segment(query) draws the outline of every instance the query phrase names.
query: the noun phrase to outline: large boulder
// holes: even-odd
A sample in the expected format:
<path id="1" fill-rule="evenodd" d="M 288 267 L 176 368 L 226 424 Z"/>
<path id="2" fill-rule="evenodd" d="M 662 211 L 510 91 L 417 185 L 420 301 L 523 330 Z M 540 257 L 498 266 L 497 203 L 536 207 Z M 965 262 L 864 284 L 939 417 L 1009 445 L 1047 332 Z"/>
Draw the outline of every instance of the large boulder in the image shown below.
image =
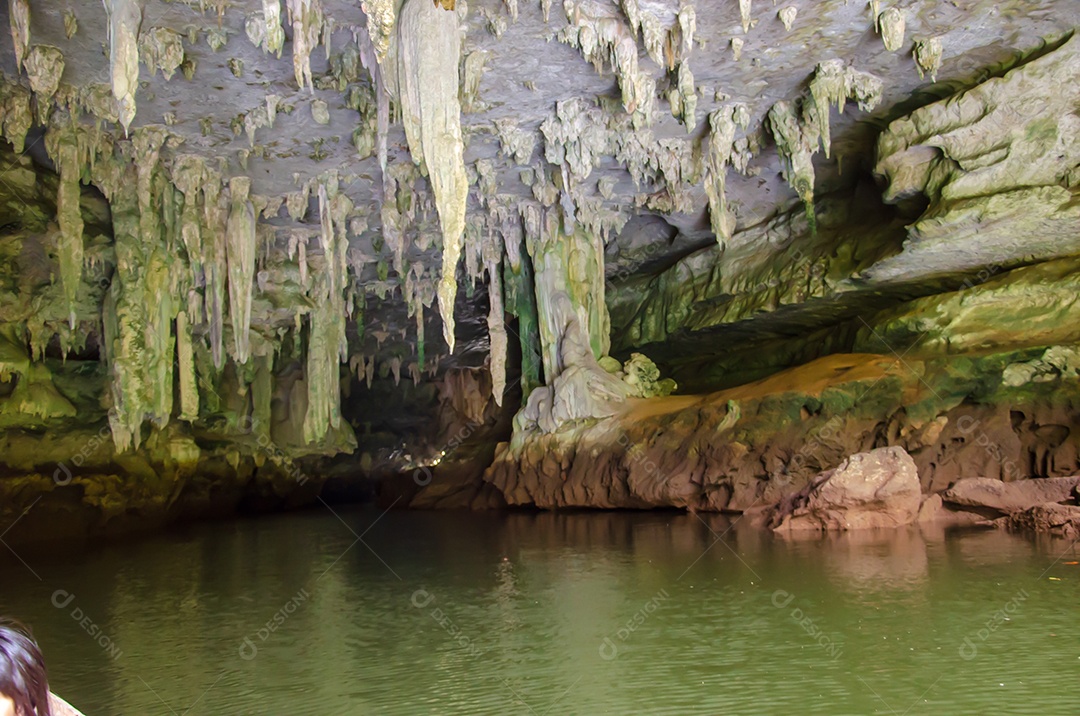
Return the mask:
<path id="1" fill-rule="evenodd" d="M 988 478 L 966 478 L 958 481 L 941 495 L 944 502 L 957 505 L 995 511 L 1005 515 L 1046 503 L 1060 503 L 1072 500 L 1075 491 L 1080 483 L 1080 476 L 1066 477 L 1025 479 L 1009 482 Z"/>
<path id="2" fill-rule="evenodd" d="M 922 500 L 920 484 L 915 463 L 902 447 L 888 447 L 850 456 L 835 469 L 822 474 L 793 499 L 782 502 L 772 520 L 776 531 L 830 530 L 846 530 L 899 527 L 913 523 L 917 517 Z"/>

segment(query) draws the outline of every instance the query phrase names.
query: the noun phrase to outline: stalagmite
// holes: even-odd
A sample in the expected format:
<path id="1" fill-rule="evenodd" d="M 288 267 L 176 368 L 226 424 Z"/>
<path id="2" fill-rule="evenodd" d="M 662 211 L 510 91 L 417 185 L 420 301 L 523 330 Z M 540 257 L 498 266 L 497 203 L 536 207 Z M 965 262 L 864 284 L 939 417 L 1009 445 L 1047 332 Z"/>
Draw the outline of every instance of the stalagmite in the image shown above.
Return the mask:
<path id="1" fill-rule="evenodd" d="M 197 419 L 199 410 L 199 397 L 191 333 L 187 312 L 182 309 L 177 315 L 176 321 L 178 374 L 180 405 L 179 418 L 190 421 Z"/>
<path id="2" fill-rule="evenodd" d="M 246 363 L 250 353 L 249 337 L 251 313 L 251 303 L 256 252 L 256 220 L 254 208 L 249 198 L 251 182 L 250 177 L 238 176 L 229 181 L 230 207 L 226 233 L 226 248 L 230 309 L 237 363 Z"/>
<path id="3" fill-rule="evenodd" d="M 889 7 L 878 16 L 877 21 L 885 48 L 890 52 L 899 50 L 903 44 L 905 32 L 905 19 L 903 13 L 895 7 Z"/>
<path id="4" fill-rule="evenodd" d="M 29 49 L 30 41 L 30 7 L 29 0 L 8 0 L 10 29 L 14 47 L 17 71 L 21 71 L 23 62 Z"/>
<path id="5" fill-rule="evenodd" d="M 733 58 L 736 62 L 740 60 L 742 52 L 744 47 L 745 41 L 741 38 L 736 37 L 731 39 L 731 43 Z"/>
<path id="6" fill-rule="evenodd" d="M 437 291 L 444 338 L 452 352 L 454 348 L 454 306 L 457 290 L 456 269 L 462 246 L 468 190 L 468 180 L 464 164 L 458 83 L 461 43 L 457 13 L 436 8 L 429 0 L 408 0 L 404 5 L 398 26 L 399 60 L 398 80 L 403 121 L 410 150 L 415 162 L 426 168 L 434 194 L 443 235 L 442 268 Z"/>

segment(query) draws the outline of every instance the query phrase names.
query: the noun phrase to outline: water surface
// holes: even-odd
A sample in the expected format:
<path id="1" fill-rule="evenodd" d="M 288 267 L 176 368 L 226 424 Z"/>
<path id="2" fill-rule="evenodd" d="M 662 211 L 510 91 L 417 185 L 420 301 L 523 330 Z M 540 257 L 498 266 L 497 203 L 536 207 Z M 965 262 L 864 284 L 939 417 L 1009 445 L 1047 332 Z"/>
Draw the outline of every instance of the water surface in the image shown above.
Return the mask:
<path id="1" fill-rule="evenodd" d="M 0 610 L 32 624 L 47 656 L 55 690 L 91 716 L 327 714 L 862 714 L 1075 713 L 1080 706 L 1080 565 L 1080 550 L 1061 540 L 1038 540 L 998 533 L 925 534 L 917 530 L 792 541 L 735 525 L 722 517 L 671 513 L 493 514 L 388 512 L 365 508 L 334 508 L 274 517 L 194 526 L 182 531 L 79 551 L 21 551 L 2 563 Z"/>

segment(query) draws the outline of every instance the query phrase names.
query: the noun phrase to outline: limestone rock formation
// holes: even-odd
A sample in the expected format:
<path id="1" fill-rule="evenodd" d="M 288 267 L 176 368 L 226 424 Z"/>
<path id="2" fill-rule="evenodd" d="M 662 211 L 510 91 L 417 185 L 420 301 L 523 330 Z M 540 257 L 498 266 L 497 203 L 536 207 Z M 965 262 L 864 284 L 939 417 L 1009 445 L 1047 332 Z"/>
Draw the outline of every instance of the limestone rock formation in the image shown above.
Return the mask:
<path id="1" fill-rule="evenodd" d="M 1026 479 L 1009 482 L 988 478 L 969 478 L 960 480 L 942 494 L 942 499 L 946 502 L 957 505 L 995 511 L 1004 514 L 1009 514 L 1047 503 L 1061 503 L 1073 500 L 1077 486 L 1080 485 L 1080 477 L 1059 477 L 1040 479 Z"/>
<path id="2" fill-rule="evenodd" d="M 915 522 L 922 501 L 920 484 L 915 463 L 901 447 L 889 447 L 850 456 L 833 470 L 815 477 L 805 494 L 794 499 L 789 507 L 785 504 L 774 529 L 781 531 L 817 530 L 821 531 L 900 527 Z"/>
<path id="3" fill-rule="evenodd" d="M 818 13 L 797 2 L 769 9 L 748 2 L 582 2 L 266 0 L 252 3 L 71 0 L 60 9 L 7 0 L 9 29 L 0 42 L 0 259 L 0 517 L 34 505 L 43 518 L 77 509 L 87 530 L 104 531 L 136 512 L 160 522 L 248 502 L 269 507 L 312 499 L 325 480 L 391 478 L 438 466 L 448 479 L 408 493 L 417 506 L 664 507 L 741 512 L 775 504 L 853 455 L 891 446 L 909 451 L 927 492 L 942 493 L 959 478 L 1052 479 L 1080 473 L 1075 415 L 1080 365 L 1077 73 L 1079 8 L 1046 0 L 1006 4 L 974 25 L 965 3 L 840 4 Z"/>

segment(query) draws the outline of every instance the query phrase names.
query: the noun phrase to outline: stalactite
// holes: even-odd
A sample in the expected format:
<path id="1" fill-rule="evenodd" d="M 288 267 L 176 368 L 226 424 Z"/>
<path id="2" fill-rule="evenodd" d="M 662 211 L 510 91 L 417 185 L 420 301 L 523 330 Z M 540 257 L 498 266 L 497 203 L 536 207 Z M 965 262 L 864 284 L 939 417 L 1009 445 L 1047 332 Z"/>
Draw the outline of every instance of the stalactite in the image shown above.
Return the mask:
<path id="1" fill-rule="evenodd" d="M 390 370 L 393 377 L 395 387 L 400 385 L 402 358 L 399 356 L 394 356 L 390 359 L 389 364 Z"/>
<path id="2" fill-rule="evenodd" d="M 11 143 L 16 154 L 22 154 L 25 148 L 25 140 L 28 132 L 33 123 L 33 114 L 31 108 L 31 93 L 21 85 L 3 83 L 0 87 L 2 102 L 2 115 L 4 135 L 5 139 Z"/>
<path id="3" fill-rule="evenodd" d="M 726 195 L 726 176 L 731 160 L 737 127 L 747 128 L 749 121 L 749 108 L 742 103 L 733 106 L 723 107 L 711 113 L 709 117 L 711 131 L 709 148 L 707 158 L 707 176 L 705 187 L 708 198 L 711 226 L 718 242 L 722 246 L 731 238 L 735 227 L 735 218 L 728 206 Z"/>
<path id="4" fill-rule="evenodd" d="M 204 255 L 204 272 L 206 276 L 207 314 L 211 352 L 215 368 L 220 371 L 224 364 L 223 339 L 223 331 L 227 265 L 225 239 L 228 217 L 228 211 L 223 202 L 221 178 L 217 172 L 208 168 L 203 188 L 204 206 L 204 224 L 202 234 L 202 243 Z"/>
<path id="5" fill-rule="evenodd" d="M 694 82 L 694 78 L 687 62 L 683 62 L 679 67 L 677 74 L 677 83 L 672 92 L 678 99 L 678 112 L 675 112 L 676 102 L 672 102 L 673 112 L 678 117 L 682 119 L 688 133 L 692 133 L 696 125 L 696 119 L 697 97 Z"/>
<path id="6" fill-rule="evenodd" d="M 141 425 L 149 417 L 159 426 L 165 425 L 171 416 L 174 387 L 174 348 L 172 325 L 178 307 L 174 304 L 176 259 L 163 244 L 161 187 L 166 184 L 159 165 L 159 155 L 166 133 L 159 127 L 145 127 L 135 131 L 122 160 L 111 156 L 105 164 L 99 162 L 96 183 L 101 186 L 110 202 L 116 255 L 116 270 L 103 308 L 104 336 L 103 347 L 111 375 L 110 392 L 112 407 L 108 415 L 114 441 L 118 451 L 137 446 L 141 441 Z"/>
<path id="7" fill-rule="evenodd" d="M 490 371 L 492 379 L 492 392 L 497 405 L 502 405 L 506 384 L 506 368 L 508 341 L 505 323 L 502 284 L 501 257 L 503 252 L 501 238 L 497 234 L 483 243 L 483 258 L 488 277 L 489 311 L 487 321 L 489 336 L 489 349 Z"/>
<path id="8" fill-rule="evenodd" d="M 307 213 L 311 187 L 310 183 L 305 182 L 298 191 L 288 194 L 286 198 L 286 205 L 290 218 L 298 222 L 303 220 Z"/>
<path id="9" fill-rule="evenodd" d="M 903 44 L 905 32 L 905 19 L 903 13 L 895 7 L 890 7 L 883 11 L 877 18 L 877 25 L 880 31 L 883 43 L 886 49 L 891 52 L 899 50 Z"/>
<path id="10" fill-rule="evenodd" d="M 511 265 L 504 265 L 503 285 L 506 289 L 506 305 L 517 319 L 517 334 L 519 339 L 521 354 L 521 376 L 522 400 L 524 404 L 532 390 L 542 384 L 542 364 L 535 291 L 531 258 L 527 254 L 522 256 L 517 271 Z M 523 247 L 519 246 L 518 251 L 523 253 Z M 518 242 L 523 242 L 523 238 L 518 238 Z"/>
<path id="11" fill-rule="evenodd" d="M 83 235 L 84 225 L 80 204 L 81 196 L 80 178 L 82 169 L 76 131 L 73 127 L 61 130 L 54 126 L 50 128 L 47 137 L 47 148 L 61 174 L 57 195 L 57 220 L 60 228 L 58 251 L 61 281 L 69 313 L 69 325 L 74 330 L 76 321 L 75 308 L 76 296 L 82 276 L 84 249 Z"/>
<path id="12" fill-rule="evenodd" d="M 915 39 L 913 53 L 921 79 L 928 73 L 932 81 L 936 82 L 937 71 L 941 69 L 943 46 L 940 38 L 934 37 L 923 39 Z"/>
<path id="13" fill-rule="evenodd" d="M 747 33 L 752 23 L 751 16 L 751 4 L 752 0 L 739 0 L 739 6 L 742 26 L 744 33 Z"/>
<path id="14" fill-rule="evenodd" d="M 248 176 L 233 177 L 229 183 L 230 207 L 225 236 L 230 312 L 235 348 L 235 358 L 238 363 L 246 363 L 250 353 L 250 332 L 251 306 L 256 250 L 256 218 L 254 208 L 249 198 L 251 180 Z"/>
<path id="15" fill-rule="evenodd" d="M 199 396 L 190 325 L 188 319 L 188 314 L 184 309 L 177 314 L 176 323 L 178 375 L 180 404 L 180 418 L 189 421 L 197 419 L 199 411 Z"/>
<path id="16" fill-rule="evenodd" d="M 127 134 L 136 112 L 135 94 L 138 88 L 139 60 L 138 39 L 143 15 L 141 3 L 137 0 L 103 0 L 108 15 L 112 92 L 119 105 L 119 119 Z"/>
<path id="17" fill-rule="evenodd" d="M 46 106 L 57 91 L 65 66 L 64 56 L 60 49 L 52 46 L 40 45 L 34 45 L 27 54 L 23 64 L 27 74 L 31 88 L 38 96 L 39 107 Z"/>
<path id="18" fill-rule="evenodd" d="M 881 80 L 872 75 L 849 68 L 840 60 L 830 60 L 819 64 L 810 85 L 808 96 L 801 99 L 801 112 L 794 105 L 785 101 L 777 102 L 768 112 L 769 124 L 779 152 L 784 161 L 782 169 L 785 179 L 803 200 L 812 230 L 816 230 L 814 206 L 814 172 L 812 157 L 820 145 L 829 157 L 831 146 L 829 115 L 831 105 L 836 104 L 840 112 L 848 99 L 855 99 L 863 111 L 870 111 L 880 102 L 883 88 Z"/>
<path id="19" fill-rule="evenodd" d="M 386 61 L 397 19 L 397 0 L 361 0 L 361 6 L 367 19 L 367 28 L 380 64 Z"/>
<path id="20" fill-rule="evenodd" d="M 320 218 L 320 234 L 323 251 L 323 270 L 316 275 L 309 295 L 315 307 L 310 314 L 307 353 L 306 374 L 308 394 L 308 408 L 304 418 L 304 436 L 308 443 L 319 442 L 331 430 L 341 427 L 340 404 L 340 363 L 348 359 L 345 292 L 348 286 L 347 243 L 347 218 L 352 209 L 352 202 L 340 192 L 336 173 L 320 178 L 317 189 Z"/>
<path id="21" fill-rule="evenodd" d="M 327 272 L 317 275 L 311 296 L 315 306 L 309 315 L 309 328 L 307 344 L 306 375 L 308 404 L 303 423 L 304 440 L 308 443 L 317 443 L 323 440 L 330 429 L 336 429 L 341 425 L 340 414 L 339 346 L 344 336 L 345 319 L 340 300 L 335 300 Z"/>
<path id="22" fill-rule="evenodd" d="M 399 24 L 399 61 L 398 80 L 406 137 L 415 162 L 426 168 L 433 190 L 442 230 L 442 270 L 437 291 L 444 338 L 452 352 L 454 348 L 454 306 L 457 289 L 456 269 L 462 246 L 469 183 L 464 164 L 458 74 L 461 50 L 461 39 L 457 14 L 437 7 L 427 0 L 408 0 L 403 8 Z"/>
<path id="23" fill-rule="evenodd" d="M 778 11 L 778 16 L 787 31 L 790 31 L 797 16 L 798 10 L 795 6 L 787 6 Z"/>
<path id="24" fill-rule="evenodd" d="M 11 35 L 13 40 L 17 72 L 21 70 L 30 46 L 30 7 L 29 0 L 9 0 L 9 18 Z"/>
<path id="25" fill-rule="evenodd" d="M 70 40 L 78 32 L 78 23 L 77 18 L 72 10 L 69 9 L 64 12 L 64 25 L 66 38 Z"/>
<path id="26" fill-rule="evenodd" d="M 782 170 L 785 180 L 796 192 L 803 202 L 811 229 L 815 230 L 816 224 L 814 206 L 814 169 L 812 163 L 812 156 L 817 147 L 817 137 L 813 137 L 813 143 L 805 136 L 798 114 L 794 106 L 785 101 L 779 101 L 771 107 L 768 114 L 771 131 L 780 154 L 785 160 Z"/>
<path id="27" fill-rule="evenodd" d="M 280 59 L 284 44 L 285 36 L 281 21 L 281 13 L 280 0 L 262 0 L 265 27 L 264 40 L 264 48 L 266 52 L 273 53 Z"/>
<path id="28" fill-rule="evenodd" d="M 571 24 L 558 33 L 559 40 L 578 48 L 586 59 L 593 63 L 598 72 L 602 70 L 605 63 L 609 64 L 618 79 L 624 110 L 632 116 L 635 127 L 650 125 L 655 109 L 655 81 L 650 74 L 640 68 L 638 60 L 638 47 L 634 32 L 617 18 L 608 16 L 591 17 L 586 11 L 594 6 L 579 3 L 575 0 L 564 0 L 564 9 Z M 652 41 L 646 37 L 646 47 Z"/>
<path id="29" fill-rule="evenodd" d="M 286 0 L 289 19 L 293 27 L 293 62 L 295 78 L 300 89 L 307 87 L 314 92 L 310 59 L 310 55 L 318 43 L 323 30 L 324 19 L 321 0 Z"/>
<path id="30" fill-rule="evenodd" d="M 175 158 L 172 169 L 172 181 L 183 196 L 180 223 L 180 233 L 193 274 L 193 283 L 198 282 L 198 278 L 202 271 L 202 208 L 199 201 L 205 179 L 205 164 L 203 159 L 195 155 L 182 155 Z"/>
<path id="31" fill-rule="evenodd" d="M 254 356 L 255 374 L 251 386 L 252 410 L 252 433 L 267 440 L 270 436 L 272 416 L 273 380 L 273 354 Z"/>
<path id="32" fill-rule="evenodd" d="M 156 27 L 143 32 L 139 38 L 139 57 L 146 65 L 152 77 L 160 69 L 165 79 L 169 81 L 185 60 L 182 37 L 180 33 L 170 29 L 161 27 Z"/>

